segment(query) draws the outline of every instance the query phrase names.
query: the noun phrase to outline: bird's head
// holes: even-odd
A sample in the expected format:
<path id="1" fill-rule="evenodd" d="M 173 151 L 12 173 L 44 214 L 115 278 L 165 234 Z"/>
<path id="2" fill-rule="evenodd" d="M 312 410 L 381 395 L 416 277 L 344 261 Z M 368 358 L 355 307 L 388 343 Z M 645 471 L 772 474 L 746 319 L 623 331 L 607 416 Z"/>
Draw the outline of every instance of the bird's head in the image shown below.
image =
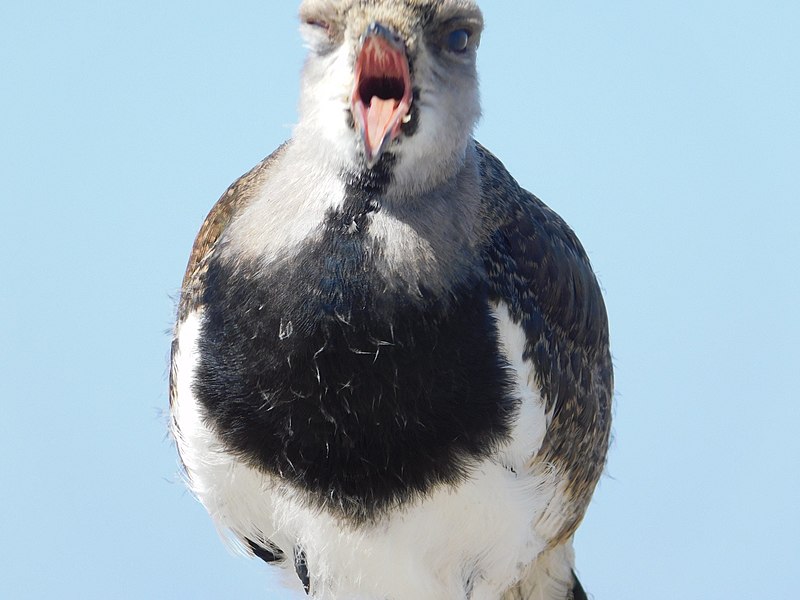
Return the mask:
<path id="1" fill-rule="evenodd" d="M 390 172 L 392 180 L 408 191 L 422 192 L 437 185 L 454 174 L 462 165 L 473 129 L 480 115 L 476 54 L 483 25 L 482 14 L 473 0 L 305 0 L 300 8 L 301 27 L 309 52 L 304 70 L 300 104 L 300 119 L 294 137 L 302 139 L 341 171 L 359 174 L 376 169 Z"/>

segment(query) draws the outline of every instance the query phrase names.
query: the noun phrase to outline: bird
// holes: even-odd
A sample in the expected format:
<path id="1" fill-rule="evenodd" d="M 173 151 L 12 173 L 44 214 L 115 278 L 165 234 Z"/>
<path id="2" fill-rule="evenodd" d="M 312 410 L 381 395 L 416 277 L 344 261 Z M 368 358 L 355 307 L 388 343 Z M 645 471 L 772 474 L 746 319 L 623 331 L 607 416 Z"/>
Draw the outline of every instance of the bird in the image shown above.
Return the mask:
<path id="1" fill-rule="evenodd" d="M 304 0 L 300 5 L 300 27 L 308 52 L 302 73 L 297 123 L 289 140 L 229 187 L 211 210 L 196 237 L 181 286 L 169 369 L 170 426 L 187 484 L 232 548 L 281 569 L 284 585 L 317 600 L 580 600 L 587 597 L 576 573 L 573 539 L 605 467 L 610 434 L 613 382 L 607 313 L 599 283 L 582 244 L 561 217 L 516 181 L 499 159 L 473 137 L 481 111 L 476 59 L 484 26 L 483 14 L 474 0 Z"/>

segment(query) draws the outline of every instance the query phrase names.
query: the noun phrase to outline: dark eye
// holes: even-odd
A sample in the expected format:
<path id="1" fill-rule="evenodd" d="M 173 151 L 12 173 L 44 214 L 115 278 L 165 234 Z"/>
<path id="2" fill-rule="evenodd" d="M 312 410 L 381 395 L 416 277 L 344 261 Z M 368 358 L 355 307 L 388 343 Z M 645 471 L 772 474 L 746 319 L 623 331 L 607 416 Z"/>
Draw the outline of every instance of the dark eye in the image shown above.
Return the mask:
<path id="1" fill-rule="evenodd" d="M 447 47 L 451 52 L 461 53 L 465 52 L 468 46 L 471 34 L 467 29 L 458 29 L 451 32 L 447 35 L 446 42 Z"/>

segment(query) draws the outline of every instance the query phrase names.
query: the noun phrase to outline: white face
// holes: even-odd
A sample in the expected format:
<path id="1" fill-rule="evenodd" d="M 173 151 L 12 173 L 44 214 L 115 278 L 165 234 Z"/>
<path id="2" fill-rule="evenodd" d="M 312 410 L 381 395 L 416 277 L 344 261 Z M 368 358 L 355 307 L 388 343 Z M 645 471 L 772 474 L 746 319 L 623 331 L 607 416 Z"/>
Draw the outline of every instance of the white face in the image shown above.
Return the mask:
<path id="1" fill-rule="evenodd" d="M 480 11 L 473 2 L 464 0 L 376 0 L 369 2 L 347 0 L 306 0 L 301 7 L 302 30 L 309 52 L 303 75 L 300 104 L 300 119 L 294 137 L 319 159 L 337 170 L 357 174 L 393 161 L 392 182 L 406 194 L 423 193 L 453 176 L 463 163 L 467 146 L 480 111 L 475 59 L 483 24 Z M 363 81 L 368 75 L 376 80 L 393 81 L 386 91 L 374 92 Z M 388 52 L 391 60 L 383 61 L 364 58 L 374 47 Z"/>

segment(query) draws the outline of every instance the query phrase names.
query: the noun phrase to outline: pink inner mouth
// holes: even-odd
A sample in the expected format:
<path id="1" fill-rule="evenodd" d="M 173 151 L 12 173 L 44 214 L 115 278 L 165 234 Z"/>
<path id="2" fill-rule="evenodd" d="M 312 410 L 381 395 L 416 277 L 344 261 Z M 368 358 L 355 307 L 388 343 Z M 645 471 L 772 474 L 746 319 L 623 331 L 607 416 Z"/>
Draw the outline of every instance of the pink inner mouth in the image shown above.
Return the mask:
<path id="1" fill-rule="evenodd" d="M 408 62 L 404 52 L 395 48 L 387 41 L 380 36 L 370 36 L 365 41 L 356 62 L 355 86 L 352 96 L 351 106 L 354 117 L 362 132 L 368 163 L 373 164 L 381 154 L 387 144 L 398 136 L 404 119 L 409 113 L 412 100 L 412 94 Z"/>

